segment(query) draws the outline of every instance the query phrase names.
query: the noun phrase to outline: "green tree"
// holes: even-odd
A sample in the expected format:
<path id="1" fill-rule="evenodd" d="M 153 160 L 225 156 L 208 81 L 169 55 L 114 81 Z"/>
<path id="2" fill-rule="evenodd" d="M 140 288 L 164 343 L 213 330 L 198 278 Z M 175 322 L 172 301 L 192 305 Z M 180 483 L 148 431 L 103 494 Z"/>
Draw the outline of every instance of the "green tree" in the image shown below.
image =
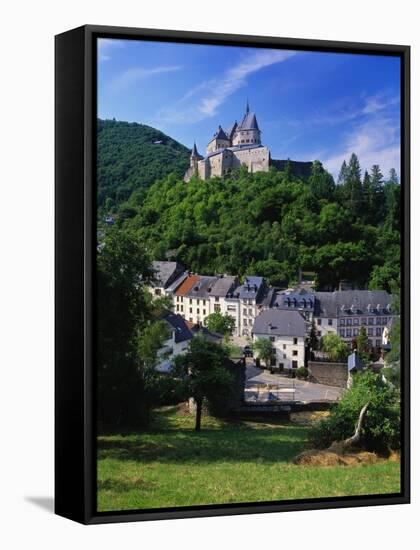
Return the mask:
<path id="1" fill-rule="evenodd" d="M 176 357 L 173 371 L 175 376 L 179 376 L 187 394 L 194 399 L 196 407 L 196 412 L 195 431 L 201 430 L 201 421 L 203 404 L 205 399 L 219 398 L 222 393 L 228 393 L 233 380 L 228 368 L 229 359 L 226 350 L 218 344 L 209 340 L 202 336 L 198 335 L 192 339 L 187 352 Z"/>
<path id="2" fill-rule="evenodd" d="M 371 351 L 369 341 L 366 330 L 365 326 L 362 325 L 360 329 L 359 333 L 356 339 L 356 349 L 358 354 L 362 360 L 365 365 L 367 364 L 370 359 L 371 355 Z"/>
<path id="3" fill-rule="evenodd" d="M 98 249 L 97 256 L 97 317 L 98 327 L 97 331 L 98 397 L 98 420 L 100 425 L 115 428 L 139 426 L 147 420 L 149 408 L 145 387 L 144 371 L 138 356 L 137 343 L 138 334 L 152 317 L 149 296 L 146 286 L 152 277 L 150 262 L 139 236 L 114 227 L 108 230 Z"/>
<path id="4" fill-rule="evenodd" d="M 145 366 L 150 369 L 154 369 L 158 361 L 158 356 L 159 352 L 162 348 L 164 342 L 169 338 L 170 334 L 169 328 L 165 322 L 161 320 L 159 320 L 146 325 L 140 333 L 138 339 L 138 349 L 139 355 Z"/>
<path id="5" fill-rule="evenodd" d="M 231 335 L 235 327 L 235 322 L 234 318 L 227 313 L 223 314 L 219 312 L 214 312 L 206 317 L 204 321 L 205 326 L 212 332 L 214 332 L 225 335 Z"/>
<path id="6" fill-rule="evenodd" d="M 271 361 L 275 356 L 275 351 L 272 342 L 267 338 L 259 338 L 255 340 L 252 346 L 253 350 L 257 353 L 259 358 L 264 362 L 266 368 L 269 368 Z"/>
<path id="7" fill-rule="evenodd" d="M 368 406 L 362 428 L 362 446 L 367 449 L 383 451 L 400 448 L 400 395 L 398 390 L 383 380 L 380 374 L 378 375 L 369 370 L 353 375 L 353 382 L 350 388 L 346 390 L 342 398 L 333 407 L 328 418 L 320 422 L 312 431 L 310 435 L 311 442 L 314 446 L 322 448 L 327 447 L 334 441 L 340 441 L 352 436 L 361 410 L 366 404 Z"/>
<path id="8" fill-rule="evenodd" d="M 344 196 L 348 203 L 349 208 L 353 215 L 360 215 L 361 206 L 363 201 L 362 197 L 362 193 L 361 170 L 358 158 L 356 154 L 352 152 L 346 172 L 346 176 L 343 187 Z"/>
<path id="9" fill-rule="evenodd" d="M 346 360 L 349 354 L 349 349 L 346 343 L 336 334 L 331 332 L 323 336 L 321 342 L 322 350 L 326 352 L 329 356 L 332 361 L 342 361 Z"/>
<path id="10" fill-rule="evenodd" d="M 316 325 L 314 320 L 312 320 L 311 325 L 311 327 L 308 340 L 311 351 L 318 350 L 319 346 L 319 339 L 317 333 Z"/>

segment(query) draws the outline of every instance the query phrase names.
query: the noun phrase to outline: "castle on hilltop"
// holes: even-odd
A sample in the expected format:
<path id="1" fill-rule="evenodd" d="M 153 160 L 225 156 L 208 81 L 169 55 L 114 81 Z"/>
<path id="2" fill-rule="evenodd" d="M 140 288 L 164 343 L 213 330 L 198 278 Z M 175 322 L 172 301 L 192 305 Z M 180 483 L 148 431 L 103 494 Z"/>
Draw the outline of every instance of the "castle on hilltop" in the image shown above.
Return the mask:
<path id="1" fill-rule="evenodd" d="M 190 166 L 184 176 L 184 181 L 188 182 L 193 175 L 205 179 L 215 176 L 222 176 L 228 174 L 231 170 L 239 168 L 242 164 L 246 166 L 249 172 L 269 171 L 270 162 L 270 150 L 265 146 L 261 144 L 261 134 L 255 113 L 250 111 L 249 102 L 247 102 L 246 111 L 240 125 L 235 121 L 232 127 L 224 130 L 220 125 L 207 146 L 205 158 L 199 154 L 195 142 L 190 157 Z"/>

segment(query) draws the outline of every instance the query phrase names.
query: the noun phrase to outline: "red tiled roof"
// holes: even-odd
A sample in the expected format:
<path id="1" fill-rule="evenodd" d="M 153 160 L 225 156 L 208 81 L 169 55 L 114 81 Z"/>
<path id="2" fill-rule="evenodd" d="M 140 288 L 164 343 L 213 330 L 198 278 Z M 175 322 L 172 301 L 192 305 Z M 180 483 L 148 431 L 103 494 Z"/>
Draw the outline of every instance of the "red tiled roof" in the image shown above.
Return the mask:
<path id="1" fill-rule="evenodd" d="M 186 295 L 195 284 L 199 281 L 200 277 L 199 275 L 191 275 L 181 284 L 175 292 L 175 295 L 182 296 Z"/>

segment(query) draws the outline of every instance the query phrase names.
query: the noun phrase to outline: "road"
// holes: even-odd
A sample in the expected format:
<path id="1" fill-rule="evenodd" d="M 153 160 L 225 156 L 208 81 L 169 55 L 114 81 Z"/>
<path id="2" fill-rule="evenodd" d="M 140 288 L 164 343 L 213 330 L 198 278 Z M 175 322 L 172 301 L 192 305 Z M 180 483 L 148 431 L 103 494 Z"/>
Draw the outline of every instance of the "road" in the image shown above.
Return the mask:
<path id="1" fill-rule="evenodd" d="M 292 379 L 283 375 L 275 374 L 271 374 L 267 371 L 263 371 L 251 365 L 247 365 L 246 370 L 246 378 L 245 399 L 250 402 L 275 400 L 288 401 L 315 402 L 313 401 L 336 401 L 342 394 L 344 390 L 341 388 L 323 385 L 297 379 Z"/>

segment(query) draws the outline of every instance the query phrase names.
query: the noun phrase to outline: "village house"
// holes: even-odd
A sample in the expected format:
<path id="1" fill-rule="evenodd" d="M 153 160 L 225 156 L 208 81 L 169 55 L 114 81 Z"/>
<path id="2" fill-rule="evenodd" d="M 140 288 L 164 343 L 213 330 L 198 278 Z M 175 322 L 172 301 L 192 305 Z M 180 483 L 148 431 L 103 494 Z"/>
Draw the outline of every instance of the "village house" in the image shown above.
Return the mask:
<path id="1" fill-rule="evenodd" d="M 304 317 L 297 311 L 274 309 L 270 309 L 264 311 L 258 315 L 253 323 L 252 334 L 254 341 L 261 338 L 269 339 L 272 343 L 275 353 L 272 361 L 271 366 L 276 368 L 281 372 L 297 368 L 305 365 L 305 349 L 306 329 Z"/>
<path id="2" fill-rule="evenodd" d="M 194 336 L 184 318 L 180 315 L 170 312 L 161 318 L 166 324 L 169 330 L 169 337 L 166 339 L 158 353 L 158 362 L 156 368 L 156 370 L 162 373 L 170 373 L 175 357 L 187 350 L 190 341 Z"/>
<path id="3" fill-rule="evenodd" d="M 390 294 L 383 290 L 346 290 L 330 292 L 316 292 L 314 317 L 318 338 L 330 332 L 338 334 L 350 347 L 354 339 L 359 335 L 361 326 L 365 326 L 369 342 L 372 348 L 380 349 L 382 345 L 382 340 L 384 329 L 392 320 L 395 315 L 391 307 L 392 298 Z"/>
<path id="4" fill-rule="evenodd" d="M 174 283 L 178 286 L 188 275 L 183 266 L 179 262 L 161 261 L 152 261 L 152 269 L 154 273 L 154 279 L 150 286 L 150 291 L 153 296 L 161 296 L 171 294 L 171 287 Z"/>

